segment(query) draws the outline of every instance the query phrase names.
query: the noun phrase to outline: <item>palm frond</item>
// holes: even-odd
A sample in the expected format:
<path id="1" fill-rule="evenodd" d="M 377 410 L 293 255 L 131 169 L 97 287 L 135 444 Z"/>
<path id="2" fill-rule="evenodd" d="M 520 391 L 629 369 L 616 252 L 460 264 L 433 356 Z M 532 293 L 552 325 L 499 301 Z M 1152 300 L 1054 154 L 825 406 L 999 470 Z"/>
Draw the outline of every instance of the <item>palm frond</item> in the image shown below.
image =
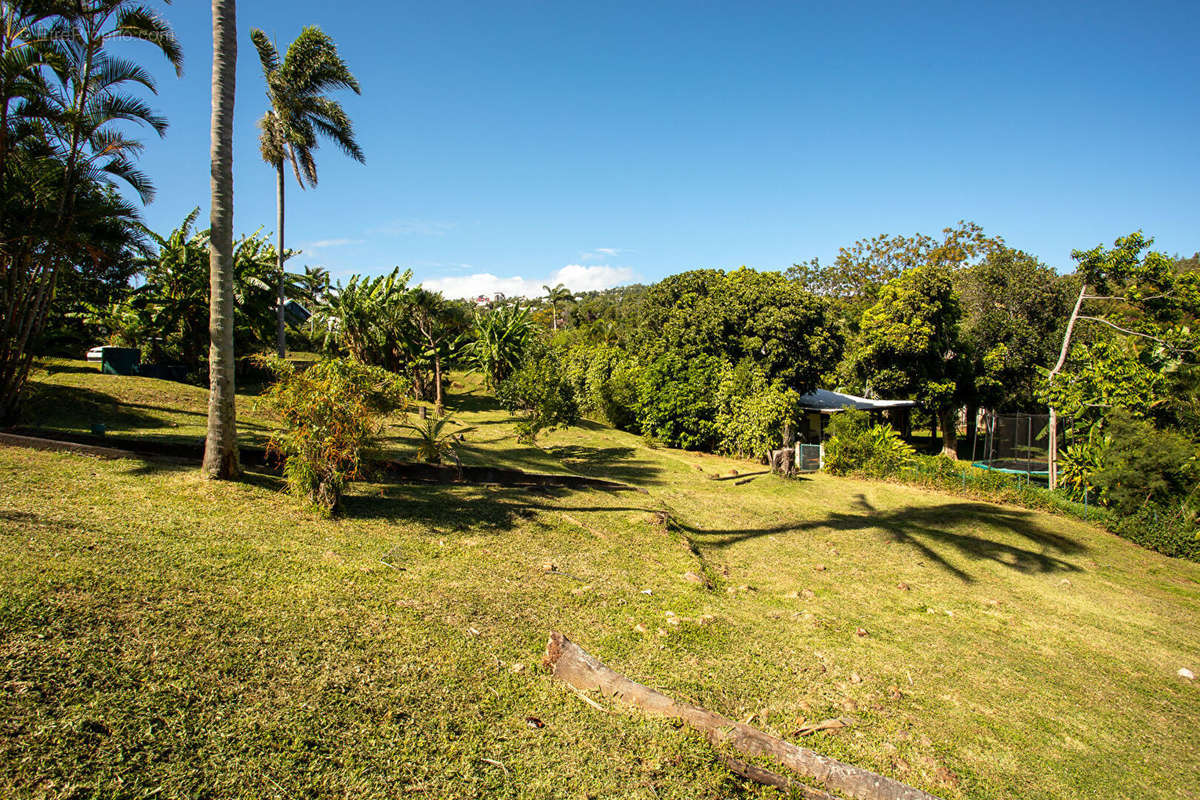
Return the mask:
<path id="1" fill-rule="evenodd" d="M 175 69 L 177 76 L 182 75 L 183 69 L 183 52 L 172 28 L 156 11 L 145 5 L 129 5 L 122 1 L 117 14 L 116 30 L 122 37 L 137 39 L 156 45 Z"/>

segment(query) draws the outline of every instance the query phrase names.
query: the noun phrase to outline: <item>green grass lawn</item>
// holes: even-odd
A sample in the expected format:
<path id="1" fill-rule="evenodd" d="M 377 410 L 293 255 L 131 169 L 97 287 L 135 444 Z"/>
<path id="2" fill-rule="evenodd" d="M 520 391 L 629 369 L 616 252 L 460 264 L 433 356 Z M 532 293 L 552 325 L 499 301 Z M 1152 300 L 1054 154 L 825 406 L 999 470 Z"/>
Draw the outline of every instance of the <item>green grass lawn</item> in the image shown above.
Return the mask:
<path id="1" fill-rule="evenodd" d="M 465 460 L 607 477 L 639 485 L 647 493 L 357 484 L 341 519 L 323 522 L 302 512 L 273 476 L 252 474 L 238 484 L 211 484 L 181 465 L 0 448 L 0 797 L 696 797 L 776 796 L 729 774 L 699 735 L 633 713 L 599 713 L 545 675 L 537 665 L 549 630 L 559 629 L 630 678 L 789 738 L 803 721 L 848 715 L 854 726 L 802 740 L 805 745 L 951 798 L 1194 798 L 1200 795 L 1200 687 L 1175 676 L 1181 666 L 1200 672 L 1200 565 L 1164 558 L 1082 522 L 900 486 L 817 475 L 785 482 L 752 463 L 646 446 L 642 439 L 591 423 L 545 436 L 539 448 L 516 447 L 511 421 L 464 377 L 450 402 L 469 425 Z M 180 384 L 100 375 L 62 361 L 38 377 L 40 425 L 81 431 L 102 420 L 116 436 L 201 437 L 206 393 Z M 271 425 L 246 396 L 239 407 L 247 441 L 259 441 Z M 709 577 L 711 590 L 683 578 L 688 571 Z M 389 448 L 401 455 L 408 444 L 396 435 Z"/>

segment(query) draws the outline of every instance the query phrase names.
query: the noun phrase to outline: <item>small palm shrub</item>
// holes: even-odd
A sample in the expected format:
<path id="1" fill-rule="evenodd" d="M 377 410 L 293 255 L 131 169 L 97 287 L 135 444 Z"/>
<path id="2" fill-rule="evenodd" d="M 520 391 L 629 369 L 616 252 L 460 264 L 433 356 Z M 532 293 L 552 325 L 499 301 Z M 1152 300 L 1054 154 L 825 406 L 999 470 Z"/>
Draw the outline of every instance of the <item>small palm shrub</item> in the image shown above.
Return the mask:
<path id="1" fill-rule="evenodd" d="M 332 359 L 321 361 L 300 372 L 282 360 L 272 359 L 268 362 L 278 378 L 263 396 L 265 404 L 283 424 L 270 440 L 269 451 L 284 458 L 284 474 L 293 493 L 307 501 L 322 516 L 332 515 L 338 508 L 347 483 L 361 477 L 387 415 L 403 405 L 404 399 L 400 382 L 393 373 L 348 359 Z"/>
<path id="2" fill-rule="evenodd" d="M 875 477 L 886 477 L 896 475 L 916 461 L 916 454 L 913 448 L 903 440 L 895 430 L 886 426 L 871 426 L 866 412 L 848 409 L 835 416 L 830 425 L 830 438 L 825 447 L 825 467 L 831 474 L 840 475 L 859 473 Z"/>
<path id="3" fill-rule="evenodd" d="M 452 458 L 456 463 L 460 462 L 454 445 L 461 435 L 474 429 L 469 427 L 449 427 L 452 423 L 457 425 L 452 414 L 438 418 L 429 417 L 402 426 L 414 433 L 417 440 L 416 449 L 416 458 L 420 461 L 433 464 L 442 464 L 444 456 Z"/>

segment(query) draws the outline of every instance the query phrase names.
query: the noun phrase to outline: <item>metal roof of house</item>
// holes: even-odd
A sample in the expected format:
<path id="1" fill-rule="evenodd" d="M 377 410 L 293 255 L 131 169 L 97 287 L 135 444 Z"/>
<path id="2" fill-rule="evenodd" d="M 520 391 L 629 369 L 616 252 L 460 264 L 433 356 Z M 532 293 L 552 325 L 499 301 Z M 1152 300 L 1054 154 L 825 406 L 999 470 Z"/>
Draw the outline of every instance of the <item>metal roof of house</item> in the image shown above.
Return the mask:
<path id="1" fill-rule="evenodd" d="M 898 408 L 910 408 L 916 405 L 914 401 L 908 400 L 886 400 L 865 398 L 845 393 L 822 389 L 817 389 L 800 397 L 800 405 L 802 409 L 810 411 L 829 412 L 837 412 L 849 407 L 857 410 L 876 411 Z"/>

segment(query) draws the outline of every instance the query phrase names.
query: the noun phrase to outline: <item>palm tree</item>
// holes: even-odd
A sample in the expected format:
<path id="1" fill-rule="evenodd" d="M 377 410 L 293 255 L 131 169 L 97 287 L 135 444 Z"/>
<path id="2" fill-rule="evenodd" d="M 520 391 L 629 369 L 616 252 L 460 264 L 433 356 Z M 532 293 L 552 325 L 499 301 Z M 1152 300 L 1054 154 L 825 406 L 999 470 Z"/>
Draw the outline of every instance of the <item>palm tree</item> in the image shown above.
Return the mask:
<path id="1" fill-rule="evenodd" d="M 328 269 L 320 266 L 313 266 L 305 265 L 304 274 L 298 277 L 303 296 L 310 303 L 316 305 L 324 301 L 330 290 L 330 275 Z"/>
<path id="2" fill-rule="evenodd" d="M 179 72 L 183 57 L 172 29 L 160 16 L 135 0 L 94 0 L 52 4 L 37 0 L 8 0 L 0 5 L 0 213 L 0 285 L 7 287 L 0 315 L 0 418 L 13 414 L 32 361 L 30 343 L 37 340 L 44 328 L 61 272 L 94 259 L 105 236 L 136 219 L 136 210 L 109 189 L 117 180 L 126 183 L 147 203 L 154 189 L 135 163 L 143 144 L 125 135 L 125 123 L 143 124 L 163 135 L 167 122 L 127 89 L 135 84 L 154 92 L 155 79 L 140 65 L 113 52 L 117 40 L 138 40 L 155 46 Z"/>
<path id="3" fill-rule="evenodd" d="M 276 170 L 279 291 L 277 317 L 277 345 L 280 358 L 286 354 L 283 277 L 285 202 L 285 162 L 290 162 L 300 188 L 316 187 L 318 180 L 314 154 L 320 136 L 332 140 L 344 153 L 360 163 L 366 160 L 357 142 L 351 121 L 339 102 L 327 96 L 328 90 L 344 88 L 360 94 L 359 84 L 340 57 L 333 40 L 316 26 L 304 27 L 281 60 L 278 49 L 260 29 L 252 29 L 251 36 L 262 65 L 270 107 L 259 122 L 261 155 L 264 161 Z"/>
<path id="4" fill-rule="evenodd" d="M 229 479 L 237 476 L 240 471 L 236 434 L 236 418 L 233 329 L 233 215 L 232 132 L 235 92 L 236 57 L 237 53 L 236 0 L 212 0 L 213 32 L 213 51 L 211 159 L 210 324 L 210 386 L 206 443 L 203 464 L 203 475 L 216 479 Z"/>
<path id="5" fill-rule="evenodd" d="M 558 309 L 560 303 L 565 304 L 571 303 L 575 301 L 575 296 L 561 282 L 552 287 L 544 284 L 542 288 L 547 292 L 547 299 L 552 309 L 552 330 L 557 331 L 558 319 Z"/>

